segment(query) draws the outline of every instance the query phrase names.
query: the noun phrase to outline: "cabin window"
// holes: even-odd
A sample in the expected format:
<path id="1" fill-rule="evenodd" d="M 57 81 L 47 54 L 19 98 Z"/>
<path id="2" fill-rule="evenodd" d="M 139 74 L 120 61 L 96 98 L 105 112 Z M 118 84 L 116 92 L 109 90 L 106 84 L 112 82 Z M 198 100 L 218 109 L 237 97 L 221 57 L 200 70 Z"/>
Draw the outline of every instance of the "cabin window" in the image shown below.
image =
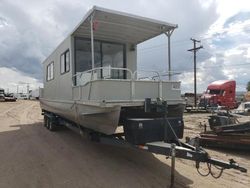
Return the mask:
<path id="1" fill-rule="evenodd" d="M 70 68 L 70 54 L 68 49 L 67 51 L 63 53 L 60 57 L 60 70 L 61 74 L 63 74 L 67 72 L 69 72 Z"/>
<path id="2" fill-rule="evenodd" d="M 85 71 L 92 69 L 91 50 L 91 41 L 89 40 L 77 38 L 75 42 L 75 53 L 76 59 L 75 57 L 76 67 L 76 73 L 82 72 Z M 94 51 L 95 49 L 94 55 L 95 63 L 95 67 L 100 67 L 101 65 L 101 55 L 100 42 L 95 41 L 94 44 Z"/>
<path id="3" fill-rule="evenodd" d="M 53 79 L 54 79 L 54 62 L 51 62 L 47 67 L 47 81 L 49 81 Z"/>
<path id="4" fill-rule="evenodd" d="M 104 42 L 103 44 L 102 42 L 102 67 L 108 67 L 123 68 L 124 66 L 124 46 L 120 44 L 116 44 L 108 43 Z M 116 79 L 120 79 L 124 78 L 124 71 L 122 70 L 111 70 L 111 78 Z"/>
<path id="5" fill-rule="evenodd" d="M 126 67 L 125 60 L 125 46 L 124 44 L 120 44 L 95 40 L 94 43 L 94 52 L 95 68 L 100 67 L 107 67 L 124 68 Z M 75 74 L 86 71 L 92 69 L 91 48 L 91 42 L 89 39 L 79 38 L 75 38 Z M 122 70 L 111 70 L 108 74 L 107 71 L 102 71 L 102 70 L 98 72 L 98 78 L 102 78 L 106 77 L 114 79 L 121 79 L 125 78 L 125 72 Z"/>

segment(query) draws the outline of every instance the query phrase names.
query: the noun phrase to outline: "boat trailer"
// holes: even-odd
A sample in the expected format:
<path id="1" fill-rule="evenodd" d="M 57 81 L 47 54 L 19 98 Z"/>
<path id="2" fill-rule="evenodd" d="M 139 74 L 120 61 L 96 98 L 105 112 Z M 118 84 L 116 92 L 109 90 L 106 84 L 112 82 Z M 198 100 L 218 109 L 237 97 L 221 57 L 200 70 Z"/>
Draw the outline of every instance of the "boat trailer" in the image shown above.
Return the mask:
<path id="1" fill-rule="evenodd" d="M 158 142 L 150 142 L 143 145 L 135 145 L 128 142 L 124 139 L 124 133 L 119 133 L 107 136 L 99 133 L 93 132 L 89 132 L 85 130 L 80 130 L 76 127 L 72 128 L 72 126 L 68 126 L 71 124 L 66 124 L 67 127 L 81 134 L 85 139 L 86 137 L 92 141 L 103 144 L 108 145 L 119 147 L 129 148 L 133 148 L 141 150 L 155 154 L 160 154 L 166 156 L 167 159 L 171 157 L 171 182 L 170 187 L 174 187 L 175 173 L 175 159 L 180 158 L 195 161 L 197 171 L 201 176 L 205 177 L 209 175 L 216 179 L 220 178 L 223 173 L 224 169 L 234 169 L 239 171 L 243 173 L 247 173 L 247 169 L 241 166 L 235 161 L 230 158 L 228 162 L 213 158 L 199 145 L 199 139 L 195 140 L 198 142 L 194 142 L 194 146 L 190 144 L 181 142 L 180 140 L 175 140 L 177 141 L 172 143 Z M 206 163 L 207 167 L 207 172 L 204 173 L 200 171 L 200 163 Z M 215 173 L 211 168 L 214 167 L 218 173 Z"/>
<path id="2" fill-rule="evenodd" d="M 133 148 L 149 152 L 151 153 L 165 155 L 167 158 L 171 156 L 171 188 L 174 185 L 175 157 L 194 161 L 198 172 L 201 176 L 206 176 L 210 175 L 215 178 L 219 178 L 225 169 L 234 169 L 244 173 L 246 173 L 247 169 L 241 166 L 232 159 L 227 162 L 212 158 L 199 144 L 199 139 L 194 139 L 193 144 L 183 143 L 179 139 L 183 134 L 184 125 L 182 119 L 178 118 L 169 118 L 165 115 L 165 118 L 137 119 L 132 119 L 128 120 L 129 127 L 124 127 L 124 132 L 117 133 L 110 135 L 108 135 L 85 128 L 58 115 L 49 112 L 43 111 L 44 119 L 44 126 L 52 131 L 56 130 L 59 125 L 63 125 L 83 136 L 86 137 L 92 141 L 103 144 L 121 147 Z M 166 114 L 167 106 L 166 102 L 162 102 L 154 103 L 149 100 L 145 100 L 145 111 L 149 112 L 152 111 L 163 112 Z M 208 170 L 206 174 L 200 173 L 200 163 L 207 163 Z M 212 170 L 212 166 L 219 171 L 217 176 Z M 146 125 L 149 129 L 145 131 Z M 152 131 L 152 127 L 157 128 Z M 147 133 L 155 134 L 152 136 Z M 130 137 L 127 137 L 128 132 Z M 146 139 L 144 133 L 146 133 Z M 144 138 L 144 142 L 142 142 Z"/>
<path id="3" fill-rule="evenodd" d="M 250 121 L 244 122 L 239 122 L 237 118 L 240 116 L 233 114 L 232 114 L 227 111 L 228 112 L 219 112 L 216 114 L 210 116 L 209 119 L 209 124 L 210 130 L 207 130 L 207 125 L 205 124 L 201 124 L 199 125 L 204 127 L 204 130 L 200 135 L 198 139 L 201 146 L 212 147 L 231 149 L 238 150 L 250 151 Z"/>

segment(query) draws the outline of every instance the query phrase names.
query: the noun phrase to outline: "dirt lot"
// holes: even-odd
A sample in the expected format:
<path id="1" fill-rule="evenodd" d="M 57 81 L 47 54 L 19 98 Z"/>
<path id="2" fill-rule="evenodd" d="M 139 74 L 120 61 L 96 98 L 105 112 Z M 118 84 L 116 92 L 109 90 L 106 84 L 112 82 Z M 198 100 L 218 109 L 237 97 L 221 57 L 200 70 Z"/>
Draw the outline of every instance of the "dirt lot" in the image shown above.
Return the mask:
<path id="1" fill-rule="evenodd" d="M 72 188 L 77 187 L 146 187 L 167 187 L 170 182 L 170 160 L 160 155 L 156 155 L 132 149 L 123 149 L 94 143 L 82 138 L 66 128 L 56 132 L 50 132 L 43 127 L 41 112 L 38 101 L 19 101 L 15 103 L 0 103 L 0 188 L 11 187 L 25 188 L 32 187 L 68 187 Z M 176 165 L 176 187 L 238 187 L 250 187 L 250 178 L 249 174 L 242 174 L 233 170 L 226 170 L 220 179 L 213 179 L 211 176 L 203 178 L 197 173 L 193 162 L 184 160 L 178 159 Z M 233 158 L 243 166 L 250 170 L 250 153 L 238 152 L 230 151 L 208 150 L 212 156 L 227 160 L 225 159 Z M 184 115 L 186 124 L 185 135 L 195 135 L 200 132 L 199 122 L 206 121 L 207 114 Z"/>

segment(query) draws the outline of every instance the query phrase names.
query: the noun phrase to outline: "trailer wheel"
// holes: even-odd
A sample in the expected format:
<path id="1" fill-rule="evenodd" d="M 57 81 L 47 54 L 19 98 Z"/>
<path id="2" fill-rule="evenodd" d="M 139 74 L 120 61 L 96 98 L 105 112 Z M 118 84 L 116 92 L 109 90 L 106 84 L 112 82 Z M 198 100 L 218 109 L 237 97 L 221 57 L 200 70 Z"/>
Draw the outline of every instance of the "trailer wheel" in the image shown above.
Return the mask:
<path id="1" fill-rule="evenodd" d="M 45 114 L 44 116 L 44 127 L 47 127 L 48 122 L 48 118 Z"/>
<path id="2" fill-rule="evenodd" d="M 47 117 L 46 125 L 45 125 L 47 129 L 49 129 L 50 123 L 51 121 L 49 117 Z"/>
<path id="3" fill-rule="evenodd" d="M 53 121 L 50 120 L 48 124 L 48 129 L 51 131 L 56 131 L 57 126 L 56 125 Z"/>

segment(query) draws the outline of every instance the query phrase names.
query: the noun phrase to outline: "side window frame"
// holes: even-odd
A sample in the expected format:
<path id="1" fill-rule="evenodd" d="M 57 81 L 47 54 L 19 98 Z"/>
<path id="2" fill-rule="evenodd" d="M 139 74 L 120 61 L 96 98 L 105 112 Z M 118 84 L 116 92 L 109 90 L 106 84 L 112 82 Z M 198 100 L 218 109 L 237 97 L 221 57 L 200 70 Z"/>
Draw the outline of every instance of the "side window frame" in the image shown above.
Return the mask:
<path id="1" fill-rule="evenodd" d="M 70 72 L 70 51 L 68 48 L 67 50 L 63 52 L 60 56 L 60 74 L 62 75 L 66 73 Z M 61 61 L 63 57 L 63 68 L 62 70 L 62 65 Z M 68 52 L 68 60 L 67 62 L 67 57 L 66 55 Z"/>
<path id="2" fill-rule="evenodd" d="M 53 61 L 49 63 L 46 68 L 46 80 L 47 82 L 53 80 L 54 78 L 54 61 Z"/>

